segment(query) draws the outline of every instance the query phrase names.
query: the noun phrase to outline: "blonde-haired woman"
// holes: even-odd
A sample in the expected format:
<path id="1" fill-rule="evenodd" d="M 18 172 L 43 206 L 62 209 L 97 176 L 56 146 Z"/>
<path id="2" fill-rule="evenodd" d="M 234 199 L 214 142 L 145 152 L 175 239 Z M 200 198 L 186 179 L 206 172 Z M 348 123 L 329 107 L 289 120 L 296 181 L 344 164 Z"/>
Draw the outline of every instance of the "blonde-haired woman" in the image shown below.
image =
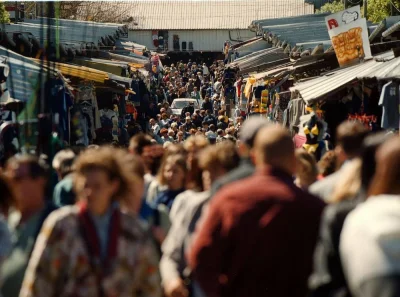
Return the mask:
<path id="1" fill-rule="evenodd" d="M 318 172 L 317 164 L 314 156 L 310 154 L 305 150 L 301 148 L 296 150 L 295 154 L 296 158 L 296 175 L 295 184 L 302 189 L 306 189 L 317 180 Z"/>
<path id="2" fill-rule="evenodd" d="M 86 297 L 113 296 L 161 296 L 158 268 L 158 259 L 157 252 L 148 235 L 143 229 L 136 218 L 120 211 L 119 201 L 129 195 L 131 188 L 130 184 L 136 180 L 130 165 L 126 167 L 120 151 L 112 148 L 101 148 L 95 151 L 91 150 L 80 154 L 76 164 L 76 173 L 74 184 L 79 202 L 73 206 L 68 206 L 53 212 L 45 222 L 37 241 L 26 273 L 20 297 L 35 296 Z"/>

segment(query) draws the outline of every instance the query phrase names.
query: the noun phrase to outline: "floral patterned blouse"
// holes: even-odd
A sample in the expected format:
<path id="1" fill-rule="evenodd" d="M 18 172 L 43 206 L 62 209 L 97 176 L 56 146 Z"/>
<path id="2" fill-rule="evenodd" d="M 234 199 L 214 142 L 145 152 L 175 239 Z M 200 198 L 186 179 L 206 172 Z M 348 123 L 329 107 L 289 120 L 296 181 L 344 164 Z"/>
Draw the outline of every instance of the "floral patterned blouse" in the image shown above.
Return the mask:
<path id="1" fill-rule="evenodd" d="M 39 235 L 27 269 L 19 297 L 138 297 L 158 297 L 162 295 L 158 267 L 159 257 L 152 240 L 136 218 L 124 213 L 120 213 L 120 227 L 117 239 L 117 250 L 116 257 L 111 260 L 110 270 L 99 278 L 92 264 L 92 257 L 89 257 L 86 243 L 81 231 L 78 216 L 79 210 L 77 205 L 64 207 L 54 212 L 47 218 Z"/>

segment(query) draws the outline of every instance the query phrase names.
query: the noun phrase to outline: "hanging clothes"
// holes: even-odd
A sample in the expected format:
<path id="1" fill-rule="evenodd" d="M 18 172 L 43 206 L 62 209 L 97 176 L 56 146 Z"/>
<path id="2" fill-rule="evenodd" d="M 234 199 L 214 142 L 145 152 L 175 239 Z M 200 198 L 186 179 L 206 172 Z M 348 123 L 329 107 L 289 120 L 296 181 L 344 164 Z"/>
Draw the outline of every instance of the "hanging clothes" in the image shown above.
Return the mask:
<path id="1" fill-rule="evenodd" d="M 96 129 L 101 128 L 100 115 L 98 108 L 97 100 L 94 87 L 93 84 L 84 82 L 80 84 L 76 90 L 77 91 L 76 95 L 76 99 L 79 104 L 79 101 L 91 101 L 91 104 L 93 109 L 94 129 Z"/>

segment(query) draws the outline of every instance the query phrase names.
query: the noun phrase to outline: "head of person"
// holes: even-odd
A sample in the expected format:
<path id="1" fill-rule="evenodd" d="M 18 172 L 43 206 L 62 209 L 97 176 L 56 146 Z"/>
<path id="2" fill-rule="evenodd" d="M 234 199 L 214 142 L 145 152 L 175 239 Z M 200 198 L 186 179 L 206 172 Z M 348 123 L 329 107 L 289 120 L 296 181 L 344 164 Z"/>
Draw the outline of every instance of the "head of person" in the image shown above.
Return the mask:
<path id="1" fill-rule="evenodd" d="M 88 209 L 94 214 L 101 215 L 107 212 L 113 202 L 118 202 L 127 197 L 131 194 L 131 185 L 133 180 L 137 179 L 130 167 L 125 164 L 124 153 L 115 148 L 107 147 L 103 147 L 94 151 L 85 151 L 77 158 L 76 165 L 76 169 L 74 177 L 74 185 L 75 191 L 79 200 L 87 204 Z"/>
<path id="2" fill-rule="evenodd" d="M 209 96 L 206 96 L 205 99 L 206 102 L 209 102 L 210 100 Z"/>
<path id="3" fill-rule="evenodd" d="M 203 118 L 206 114 L 206 111 L 204 110 L 200 110 L 200 114 Z"/>
<path id="4" fill-rule="evenodd" d="M 166 156 L 163 161 L 161 165 L 158 177 L 159 184 L 167 186 L 171 190 L 177 190 L 185 188 L 185 177 L 187 173 L 186 161 L 184 155 L 180 154 L 171 154 L 173 155 Z"/>
<path id="5" fill-rule="evenodd" d="M 160 131 L 161 138 L 162 137 L 167 137 L 168 135 L 168 129 L 164 128 L 163 127 Z"/>
<path id="6" fill-rule="evenodd" d="M 130 139 L 129 148 L 129 153 L 136 156 L 141 158 L 145 167 L 146 172 L 150 172 L 153 164 L 154 162 L 153 158 L 148 154 L 145 153 L 147 148 L 151 147 L 153 145 L 151 136 L 141 133 L 136 135 Z"/>
<path id="7" fill-rule="evenodd" d="M 255 117 L 257 118 L 250 118 L 244 122 L 243 127 L 242 125 L 238 146 L 239 155 L 243 158 L 250 158 L 250 152 L 254 145 L 254 141 L 257 133 L 261 128 L 265 127 L 270 123 L 264 118 Z M 223 130 L 218 129 L 218 135 L 223 134 Z"/>
<path id="8" fill-rule="evenodd" d="M 156 122 L 154 118 L 151 118 L 149 121 L 150 125 L 152 125 L 152 126 L 156 124 Z"/>
<path id="9" fill-rule="evenodd" d="M 181 131 L 180 130 L 177 134 L 177 140 L 179 141 L 183 141 L 184 135 L 185 134 Z"/>
<path id="10" fill-rule="evenodd" d="M 164 112 L 162 115 L 162 120 L 168 120 L 168 115 Z"/>
<path id="11" fill-rule="evenodd" d="M 355 158 L 359 156 L 361 152 L 362 143 L 368 132 L 364 125 L 359 122 L 351 121 L 346 121 L 339 125 L 337 129 L 336 144 L 335 150 L 339 163 L 341 164 L 347 160 Z"/>
<path id="12" fill-rule="evenodd" d="M 197 87 L 194 87 L 193 90 L 195 92 L 199 91 L 198 90 Z"/>
<path id="13" fill-rule="evenodd" d="M 130 170 L 133 175 L 134 179 L 131 180 L 129 191 L 129 194 L 120 201 L 121 207 L 131 213 L 136 214 L 140 211 L 145 184 L 144 177 L 145 173 L 145 167 L 143 162 L 141 158 L 136 155 L 126 154 L 122 151 L 118 151 L 124 155 L 122 155 L 124 167 L 125 165 L 129 171 Z"/>
<path id="14" fill-rule="evenodd" d="M 332 150 L 325 153 L 320 160 L 317 165 L 319 173 L 322 177 L 326 177 L 332 174 L 336 171 L 337 167 L 337 160 L 335 151 Z"/>
<path id="15" fill-rule="evenodd" d="M 172 138 L 176 137 L 175 136 L 175 132 L 171 129 L 169 129 L 168 132 L 168 136 Z"/>
<path id="16" fill-rule="evenodd" d="M 306 189 L 317 180 L 318 171 L 316 162 L 315 157 L 303 149 L 298 149 L 295 151 L 296 163 L 296 177 L 295 184 L 302 189 Z"/>
<path id="17" fill-rule="evenodd" d="M 377 165 L 376 153 L 379 148 L 388 138 L 384 132 L 382 133 L 374 134 L 366 137 L 363 142 L 360 156 L 352 160 L 341 172 L 341 177 L 336 186 L 332 196 L 332 202 L 338 202 L 345 200 L 357 198 L 361 201 L 366 199 L 367 193 L 373 177 L 376 171 L 376 163 Z"/>
<path id="18" fill-rule="evenodd" d="M 14 194 L 11 183 L 8 177 L 4 174 L 0 172 L 0 194 L 1 192 L 0 199 L 0 214 L 7 216 L 10 208 L 15 205 L 15 199 Z"/>
<path id="19" fill-rule="evenodd" d="M 213 132 L 216 132 L 216 126 L 214 124 L 210 124 L 209 126 L 209 130 Z"/>
<path id="20" fill-rule="evenodd" d="M 257 169 L 272 168 L 277 169 L 288 174 L 292 175 L 296 173 L 296 162 L 294 146 L 292 140 L 292 138 L 287 130 L 280 126 L 270 125 L 259 129 L 254 141 L 254 146 L 252 155 L 254 163 Z"/>
<path id="21" fill-rule="evenodd" d="M 24 213 L 31 214 L 34 212 L 38 211 L 44 206 L 45 198 L 45 191 L 49 175 L 49 168 L 45 161 L 36 156 L 26 154 L 28 155 L 17 155 L 7 161 L 5 171 L 11 183 L 11 185 L 15 195 L 15 202 L 16 209 L 20 211 L 24 216 Z"/>
<path id="22" fill-rule="evenodd" d="M 195 135 L 195 132 L 193 136 L 192 134 L 184 143 L 184 148 L 187 154 L 187 166 L 188 170 L 187 179 L 187 184 L 189 189 L 202 190 L 202 181 L 199 167 L 198 162 L 198 157 L 200 152 L 209 145 L 209 141 L 207 139 L 203 134 L 199 135 Z"/>
<path id="23" fill-rule="evenodd" d="M 53 168 L 56 172 L 58 176 L 58 179 L 61 180 L 67 175 L 71 173 L 74 161 L 75 161 L 76 155 L 73 151 L 69 149 L 65 149 L 58 152 L 54 157 L 52 162 L 52 166 Z"/>
<path id="24" fill-rule="evenodd" d="M 234 144 L 231 142 L 223 142 L 216 145 L 210 145 L 200 152 L 199 159 L 199 166 L 202 171 L 202 178 L 203 182 L 204 190 L 209 190 L 213 182 L 235 168 L 239 165 L 240 158 Z"/>
<path id="25" fill-rule="evenodd" d="M 188 115 L 185 119 L 186 124 L 190 124 L 191 122 L 191 117 L 189 116 Z"/>
<path id="26" fill-rule="evenodd" d="M 174 123 L 171 123 L 171 128 L 175 133 L 178 129 L 178 124 L 176 122 L 172 122 Z"/>
<path id="27" fill-rule="evenodd" d="M 369 190 L 369 196 L 375 196 L 387 194 L 388 195 L 400 195 L 400 183 L 398 182 L 400 177 L 400 140 L 398 136 L 395 136 L 385 142 L 378 150 L 376 154 L 376 171 L 371 183 Z"/>

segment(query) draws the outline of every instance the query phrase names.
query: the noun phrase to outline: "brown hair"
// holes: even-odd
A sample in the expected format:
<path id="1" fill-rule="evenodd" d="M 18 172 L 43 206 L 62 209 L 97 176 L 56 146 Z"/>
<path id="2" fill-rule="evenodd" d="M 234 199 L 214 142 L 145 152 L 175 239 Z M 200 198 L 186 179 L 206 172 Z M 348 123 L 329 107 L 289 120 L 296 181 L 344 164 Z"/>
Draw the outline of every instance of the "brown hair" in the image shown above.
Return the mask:
<path id="1" fill-rule="evenodd" d="M 203 190 L 203 183 L 201 175 L 201 170 L 198 163 L 198 153 L 209 145 L 209 141 L 207 139 L 204 135 L 196 135 L 194 136 L 190 136 L 184 143 L 184 148 L 188 155 L 187 162 L 188 171 L 186 184 L 188 189 Z"/>
<path id="2" fill-rule="evenodd" d="M 130 139 L 129 148 L 130 152 L 135 153 L 138 155 L 140 155 L 143 153 L 144 147 L 153 145 L 151 141 L 152 139 L 150 136 L 143 133 L 141 133 L 139 134 L 134 136 Z"/>
<path id="3" fill-rule="evenodd" d="M 296 174 L 298 178 L 302 181 L 302 185 L 304 186 L 308 186 L 315 182 L 317 179 L 318 171 L 316 161 L 314 156 L 308 153 L 308 152 L 301 148 L 295 151 L 295 155 L 297 162 L 298 165 L 296 169 L 297 173 Z"/>
<path id="4" fill-rule="evenodd" d="M 369 196 L 374 196 L 384 194 L 400 194 L 400 182 L 399 184 L 400 176 L 400 141 L 399 137 L 393 137 L 393 138 L 384 143 L 378 151 L 376 156 L 377 162 L 377 166 L 376 171 L 369 190 Z"/>
<path id="5" fill-rule="evenodd" d="M 325 153 L 318 163 L 317 165 L 318 167 L 319 173 L 324 177 L 328 176 L 336 171 L 337 165 L 337 157 L 334 150 Z"/>
<path id="6" fill-rule="evenodd" d="M 210 169 L 214 167 L 221 168 L 228 172 L 229 171 L 237 167 L 239 163 L 240 158 L 235 146 L 232 142 L 222 142 L 216 145 L 209 146 L 200 152 L 199 158 L 199 167 L 204 170 Z"/>
<path id="7" fill-rule="evenodd" d="M 337 129 L 337 145 L 342 147 L 345 153 L 350 157 L 355 157 L 360 155 L 361 151 L 362 144 L 364 139 L 367 135 L 368 131 L 361 122 L 356 122 L 346 121 L 339 125 Z"/>
<path id="8" fill-rule="evenodd" d="M 186 174 L 187 170 L 186 160 L 184 156 L 185 155 L 177 154 L 172 154 L 174 155 L 170 155 L 165 158 L 164 159 L 160 167 L 157 178 L 161 186 L 162 185 L 166 185 L 167 183 L 164 176 L 164 170 L 167 164 L 171 164 L 179 166 Z"/>
<path id="9" fill-rule="evenodd" d="M 74 177 L 74 185 L 76 188 L 76 183 L 80 176 L 85 175 L 86 172 L 94 170 L 102 170 L 107 173 L 110 180 L 118 180 L 120 184 L 117 192 L 115 195 L 114 199 L 120 199 L 129 195 L 131 188 L 132 181 L 134 181 L 137 177 L 134 173 L 131 166 L 127 166 L 125 155 L 127 154 L 125 151 L 110 147 L 102 147 L 97 150 L 91 150 L 83 152 L 77 159 L 76 164 L 76 174 Z"/>

